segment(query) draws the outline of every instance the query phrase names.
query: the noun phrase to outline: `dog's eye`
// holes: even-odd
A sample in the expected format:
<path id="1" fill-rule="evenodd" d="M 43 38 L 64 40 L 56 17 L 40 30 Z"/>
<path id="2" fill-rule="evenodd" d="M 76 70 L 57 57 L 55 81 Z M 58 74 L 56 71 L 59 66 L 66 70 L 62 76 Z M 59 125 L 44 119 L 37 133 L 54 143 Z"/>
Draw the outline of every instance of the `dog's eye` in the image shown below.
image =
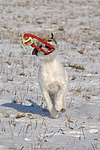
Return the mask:
<path id="1" fill-rule="evenodd" d="M 49 39 L 48 42 L 52 42 L 52 39 Z"/>
<path id="2" fill-rule="evenodd" d="M 48 42 L 55 42 L 53 43 L 57 44 L 56 40 L 54 39 L 49 39 Z"/>

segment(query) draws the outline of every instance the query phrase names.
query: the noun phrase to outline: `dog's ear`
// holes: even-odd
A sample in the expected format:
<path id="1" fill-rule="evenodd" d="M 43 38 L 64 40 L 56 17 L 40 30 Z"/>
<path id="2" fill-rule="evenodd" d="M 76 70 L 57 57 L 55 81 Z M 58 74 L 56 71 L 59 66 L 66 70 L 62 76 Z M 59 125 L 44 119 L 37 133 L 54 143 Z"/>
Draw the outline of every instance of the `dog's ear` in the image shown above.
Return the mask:
<path id="1" fill-rule="evenodd" d="M 51 34 L 51 38 L 52 40 L 54 36 L 52 32 Z"/>
<path id="2" fill-rule="evenodd" d="M 51 38 L 55 43 L 56 45 L 57 43 L 55 39 L 54 40 L 54 35 L 55 34 L 51 33 Z"/>

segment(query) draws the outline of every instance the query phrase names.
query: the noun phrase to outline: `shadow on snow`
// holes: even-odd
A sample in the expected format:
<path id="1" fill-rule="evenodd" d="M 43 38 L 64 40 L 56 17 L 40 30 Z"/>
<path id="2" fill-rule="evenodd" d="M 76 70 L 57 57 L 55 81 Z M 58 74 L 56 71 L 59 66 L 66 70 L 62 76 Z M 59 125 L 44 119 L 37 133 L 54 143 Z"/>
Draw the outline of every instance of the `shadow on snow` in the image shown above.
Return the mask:
<path id="1" fill-rule="evenodd" d="M 49 109 L 43 108 L 35 103 L 35 102 L 32 101 L 27 99 L 27 101 L 31 103 L 33 105 L 30 106 L 18 104 L 13 102 L 9 103 L 2 104 L 1 106 L 6 107 L 8 107 L 16 109 L 18 111 L 28 113 L 36 114 L 46 117 L 50 117 L 50 114 L 48 110 Z"/>

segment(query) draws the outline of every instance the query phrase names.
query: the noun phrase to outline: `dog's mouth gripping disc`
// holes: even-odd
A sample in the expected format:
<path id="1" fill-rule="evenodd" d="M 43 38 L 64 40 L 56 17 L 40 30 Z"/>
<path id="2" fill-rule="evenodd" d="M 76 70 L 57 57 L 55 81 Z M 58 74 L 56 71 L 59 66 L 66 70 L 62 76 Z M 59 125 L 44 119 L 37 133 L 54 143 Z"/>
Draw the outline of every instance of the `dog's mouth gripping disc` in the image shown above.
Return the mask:
<path id="1" fill-rule="evenodd" d="M 22 44 L 26 46 L 31 46 L 33 49 L 33 47 L 37 49 L 37 50 L 41 50 L 39 51 L 44 52 L 44 54 L 48 54 L 52 51 L 55 50 L 54 46 L 40 38 L 39 37 L 32 34 L 27 33 L 23 35 L 22 38 Z M 44 49 L 38 46 L 34 43 L 34 40 L 40 41 L 40 42 L 44 44 L 42 45 L 46 45 L 44 46 L 49 48 L 45 49 Z"/>

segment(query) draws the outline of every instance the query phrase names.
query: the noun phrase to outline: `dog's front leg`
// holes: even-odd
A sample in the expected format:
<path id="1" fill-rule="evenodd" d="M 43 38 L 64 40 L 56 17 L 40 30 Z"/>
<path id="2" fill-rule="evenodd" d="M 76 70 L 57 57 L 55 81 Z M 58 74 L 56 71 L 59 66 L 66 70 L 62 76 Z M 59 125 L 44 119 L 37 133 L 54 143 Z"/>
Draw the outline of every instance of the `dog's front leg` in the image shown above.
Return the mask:
<path id="1" fill-rule="evenodd" d="M 46 101 L 47 106 L 49 111 L 50 111 L 51 117 L 56 118 L 58 118 L 59 114 L 58 116 L 58 113 L 52 103 L 52 101 L 50 97 L 49 93 L 46 89 L 42 89 L 42 91 L 44 98 Z"/>
<path id="2" fill-rule="evenodd" d="M 66 105 L 65 98 L 66 100 L 67 87 L 66 86 L 62 86 L 58 93 L 56 98 L 55 107 L 57 111 L 62 111 L 63 113 L 66 109 Z"/>

